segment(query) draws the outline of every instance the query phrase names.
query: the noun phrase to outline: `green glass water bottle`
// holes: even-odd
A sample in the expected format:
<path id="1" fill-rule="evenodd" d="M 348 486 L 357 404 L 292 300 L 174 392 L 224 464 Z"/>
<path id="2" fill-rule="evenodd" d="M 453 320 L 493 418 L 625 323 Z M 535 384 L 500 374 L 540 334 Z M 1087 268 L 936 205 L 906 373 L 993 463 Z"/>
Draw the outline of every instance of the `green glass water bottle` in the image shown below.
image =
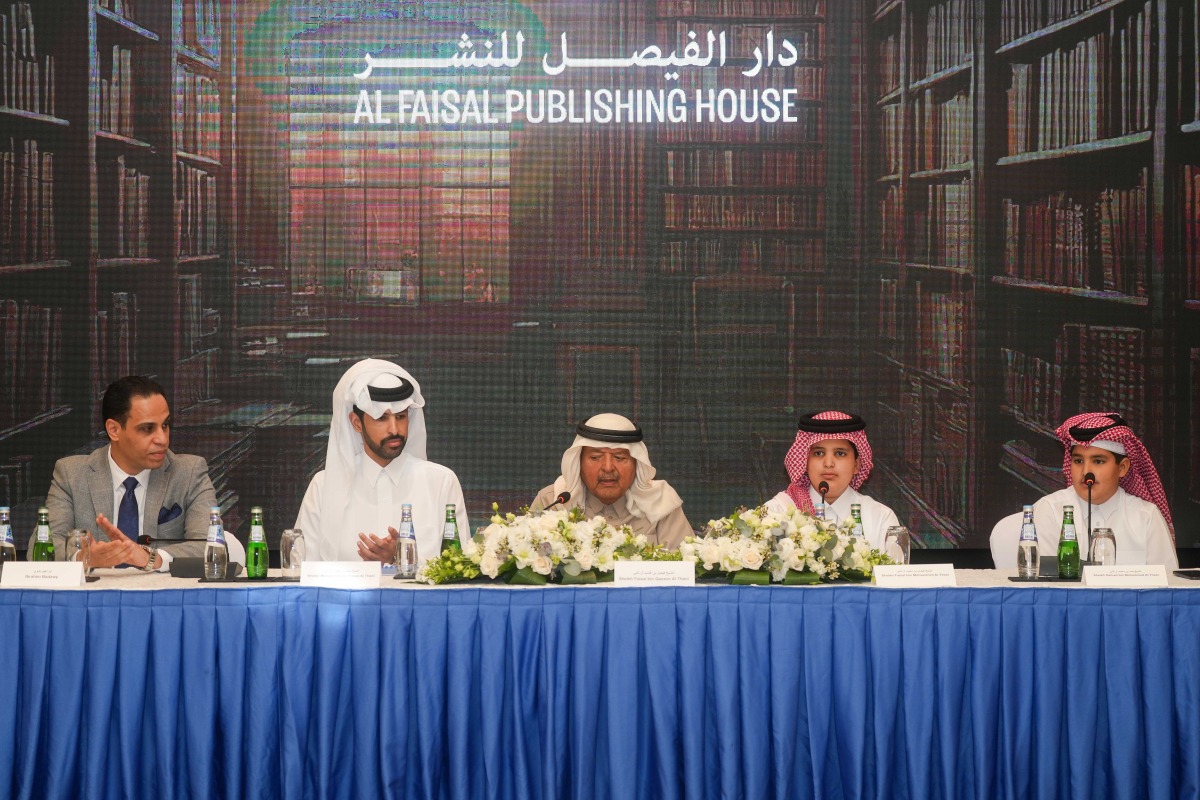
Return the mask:
<path id="1" fill-rule="evenodd" d="M 50 530 L 48 509 L 41 506 L 38 510 L 37 526 L 35 532 L 35 541 L 31 555 L 31 561 L 55 561 L 55 549 Z"/>
<path id="2" fill-rule="evenodd" d="M 1077 578 L 1080 574 L 1080 552 L 1073 517 L 1073 505 L 1065 505 L 1063 519 L 1058 547 L 1058 573 L 1060 578 Z"/>
<path id="3" fill-rule="evenodd" d="M 441 553 L 444 554 L 451 551 L 461 552 L 461 544 L 459 538 L 459 532 L 456 520 L 456 506 L 453 504 L 446 504 L 445 517 L 441 546 Z"/>
<path id="4" fill-rule="evenodd" d="M 269 557 L 263 522 L 263 512 L 261 506 L 253 506 L 251 510 L 251 521 L 250 536 L 246 551 L 246 573 L 248 579 L 266 579 L 268 572 L 268 561 Z"/>

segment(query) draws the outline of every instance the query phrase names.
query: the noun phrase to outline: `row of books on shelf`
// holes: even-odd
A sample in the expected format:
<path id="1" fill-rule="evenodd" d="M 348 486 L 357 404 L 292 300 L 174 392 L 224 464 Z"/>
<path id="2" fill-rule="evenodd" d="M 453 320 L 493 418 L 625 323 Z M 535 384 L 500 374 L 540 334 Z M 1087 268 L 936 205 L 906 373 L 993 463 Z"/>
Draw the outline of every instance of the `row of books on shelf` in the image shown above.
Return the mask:
<path id="1" fill-rule="evenodd" d="M 924 23 L 924 39 L 914 41 L 912 61 L 915 78 L 926 77 L 959 65 L 971 59 L 974 45 L 973 40 L 974 0 L 946 0 L 928 7 Z"/>
<path id="2" fill-rule="evenodd" d="M 182 65 L 177 65 L 175 79 L 176 124 L 180 138 L 179 146 L 183 151 L 216 160 L 220 159 L 221 121 L 220 116 L 220 97 L 217 81 L 208 76 L 195 73 Z"/>
<path id="3" fill-rule="evenodd" d="M 1005 197 L 1002 203 L 1005 236 L 1004 269 L 1007 276 L 1062 286 L 1113 291 L 1133 296 L 1146 296 L 1147 250 L 1146 187 L 1147 173 L 1143 168 L 1135 185 L 1127 188 L 1105 188 L 1096 192 L 1061 192 L 1020 202 Z"/>
<path id="4" fill-rule="evenodd" d="M 694 230 L 711 228 L 785 230 L 819 228 L 825 223 L 824 197 L 819 194 L 802 196 L 766 195 L 697 195 L 663 194 L 663 226 L 668 229 Z"/>
<path id="5" fill-rule="evenodd" d="M 1 299 L 0 304 L 0 428 L 7 428 L 61 405 L 62 401 L 62 309 L 14 299 Z"/>
<path id="6" fill-rule="evenodd" d="M 702 275 L 734 273 L 769 273 L 778 274 L 823 273 L 825 264 L 823 238 L 794 241 L 771 237 L 697 238 L 662 241 L 660 246 L 659 267 L 662 274 Z"/>
<path id="7" fill-rule="evenodd" d="M 1107 3 L 1110 0 L 1002 0 L 1000 15 L 1002 41 L 1007 42 L 1038 31 L 1050 25 L 1067 20 L 1090 9 Z"/>
<path id="8" fill-rule="evenodd" d="M 8 14 L 0 14 L 0 106 L 30 112 L 54 116 L 56 112 L 56 69 L 54 56 L 50 54 L 37 55 L 34 19 L 30 3 L 13 3 Z"/>
<path id="9" fill-rule="evenodd" d="M 968 270 L 974 269 L 974 205 L 973 201 L 974 181 L 970 179 L 960 182 L 910 186 L 911 226 L 910 235 L 911 247 L 908 260 L 914 263 Z"/>
<path id="10" fill-rule="evenodd" d="M 899 185 L 892 183 L 881 187 L 876 204 L 876 217 L 879 229 L 877 239 L 879 260 L 887 261 L 900 261 L 905 237 L 903 198 Z"/>
<path id="11" fill-rule="evenodd" d="M 219 59 L 221 55 L 221 0 L 183 0 L 181 8 L 182 22 L 182 35 L 184 44 L 201 54 L 213 59 Z"/>
<path id="12" fill-rule="evenodd" d="M 923 289 L 921 281 L 915 283 L 916 339 L 915 343 L 917 367 L 961 386 L 969 378 L 968 371 L 971 344 L 967 340 L 968 332 L 974 329 L 971 319 L 973 298 L 970 293 L 960 291 L 930 292 Z"/>
<path id="13" fill-rule="evenodd" d="M 826 0 L 660 0 L 657 4 L 657 12 L 659 16 L 820 16 L 825 14 Z"/>
<path id="14" fill-rule="evenodd" d="M 902 168 L 904 107 L 898 103 L 890 103 L 880 107 L 878 120 L 879 144 L 878 156 L 881 175 L 886 176 L 899 174 Z"/>
<path id="15" fill-rule="evenodd" d="M 150 191 L 151 185 L 150 176 L 126 164 L 126 157 L 122 155 L 116 158 L 112 168 L 111 183 L 106 181 L 101 184 L 102 193 L 109 194 L 106 207 L 101 208 L 101 217 L 104 222 L 101 233 L 105 239 L 102 252 L 117 258 L 143 258 L 149 256 L 149 217 L 151 202 Z"/>
<path id="16" fill-rule="evenodd" d="M 723 25 L 718 21 L 680 21 L 659 24 L 659 37 L 672 48 L 680 52 L 692 40 L 702 43 L 702 49 L 707 52 L 707 35 L 710 31 L 715 35 L 726 34 L 726 58 L 750 58 L 756 49 L 761 53 L 781 53 L 782 41 L 787 40 L 795 50 L 797 58 L 810 61 L 823 59 L 823 25 L 816 23 L 795 24 L 770 22 L 758 23 L 735 23 Z"/>
<path id="17" fill-rule="evenodd" d="M 1138 13 L 1121 21 L 1112 37 L 1106 30 L 1071 45 L 1051 50 L 1032 63 L 1013 63 L 1007 96 L 1008 112 L 1008 146 L 1010 154 L 1053 149 L 1115 137 L 1148 129 L 1152 125 L 1151 98 L 1155 83 L 1152 60 L 1152 6 L 1147 1 Z"/>
<path id="18" fill-rule="evenodd" d="M 183 357 L 176 365 L 175 372 L 174 401 L 180 409 L 215 398 L 218 376 L 218 360 L 219 350 L 214 347 Z"/>
<path id="19" fill-rule="evenodd" d="M 667 144 L 712 143 L 741 144 L 806 144 L 823 142 L 824 115 L 822 107 L 808 106 L 798 106 L 793 109 L 797 121 L 784 124 L 728 124 L 717 121 L 692 121 L 657 126 L 657 142 Z"/>
<path id="20" fill-rule="evenodd" d="M 914 125 L 913 148 L 913 168 L 918 171 L 940 169 L 970 162 L 972 158 L 973 136 L 973 113 L 971 93 L 964 87 L 948 98 L 939 98 L 936 90 L 925 90 L 914 99 L 913 121 Z M 899 150 L 899 140 L 889 140 L 887 144 Z"/>
<path id="21" fill-rule="evenodd" d="M 899 308 L 900 279 L 892 277 L 881 277 L 878 298 L 877 321 L 877 332 L 880 340 L 893 341 L 898 340 L 899 330 Z M 894 348 L 888 347 L 884 349 L 891 355 L 895 355 Z"/>
<path id="22" fill-rule="evenodd" d="M 96 348 L 91 379 L 92 397 L 96 402 L 92 424 L 97 431 L 102 427 L 104 421 L 99 419 L 99 402 L 109 384 L 121 377 L 136 373 L 140 366 L 138 358 L 139 312 L 137 293 L 121 291 L 108 293 L 108 304 L 99 302 L 93 318 L 93 332 Z"/>
<path id="23" fill-rule="evenodd" d="M 218 181 L 217 177 L 201 169 L 182 163 L 176 163 L 176 188 L 177 194 L 175 216 L 178 245 L 178 256 L 183 257 L 212 254 L 218 251 L 218 200 L 217 195 Z"/>
<path id="24" fill-rule="evenodd" d="M 898 32 L 891 32 L 882 36 L 877 43 L 875 68 L 876 92 L 876 97 L 884 97 L 899 89 L 901 77 L 902 53 Z"/>
<path id="25" fill-rule="evenodd" d="M 1182 165 L 1181 174 L 1183 241 L 1184 266 L 1188 276 L 1188 298 L 1200 298 L 1200 166 L 1192 164 Z"/>
<path id="26" fill-rule="evenodd" d="M 757 110 L 753 92 L 769 88 L 780 90 L 796 89 L 795 99 L 802 101 L 822 101 L 825 97 L 825 71 L 823 66 L 803 65 L 789 67 L 763 67 L 755 75 L 746 75 L 747 69 L 742 66 L 713 67 L 704 69 L 681 72 L 677 83 L 690 101 L 695 99 L 697 91 L 703 91 L 704 102 L 712 102 L 727 113 L 733 109 L 729 101 L 716 94 L 727 89 L 737 92 L 743 119 L 751 119 Z"/>
<path id="27" fill-rule="evenodd" d="M 902 378 L 899 417 L 891 423 L 896 426 L 894 441 L 899 441 L 901 449 L 898 472 L 914 492 L 941 515 L 950 519 L 959 527 L 969 527 L 974 516 L 975 484 L 970 478 L 971 460 L 970 435 L 970 406 L 967 398 L 931 383 L 920 376 L 906 373 Z"/>
<path id="28" fill-rule="evenodd" d="M 0 464 L 0 504 L 13 508 L 31 499 L 36 499 L 40 504 L 44 500 L 46 486 L 34 485 L 33 454 L 19 454 Z M 18 531 L 13 532 L 19 536 Z"/>
<path id="29" fill-rule="evenodd" d="M 823 185 L 825 181 L 826 160 L 824 151 L 816 149 L 800 150 L 737 150 L 715 147 L 665 151 L 665 180 L 666 186 L 693 187 L 789 187 Z"/>
<path id="30" fill-rule="evenodd" d="M 30 263 L 51 260 L 57 257 L 57 243 L 54 198 L 54 153 L 40 149 L 36 139 L 0 140 L 0 162 L 0 265 Z"/>
<path id="31" fill-rule="evenodd" d="M 1012 410 L 1015 417 L 1043 430 L 1054 430 L 1064 418 L 1087 408 L 1101 408 L 1121 414 L 1134 430 L 1141 430 L 1144 422 L 1144 332 L 1138 328 L 1067 323 L 1062 326 L 1056 338 L 1052 360 L 1007 348 L 1002 349 L 1005 402 Z"/>
<path id="32" fill-rule="evenodd" d="M 193 354 L 213 346 L 212 338 L 219 330 L 221 317 L 219 309 L 204 306 L 203 276 L 197 273 L 186 273 L 179 276 L 179 302 L 181 349 L 184 354 Z"/>
<path id="33" fill-rule="evenodd" d="M 1063 397 L 1064 369 L 1062 364 L 1008 348 L 1002 348 L 1005 405 L 1012 409 L 1015 416 L 1043 429 L 1054 430 L 1064 418 L 1062 404 Z"/>
<path id="34" fill-rule="evenodd" d="M 137 90 L 133 75 L 133 53 L 131 49 L 118 45 L 112 47 L 109 77 L 101 77 L 99 87 L 100 100 L 98 125 L 101 129 L 131 138 L 135 137 L 134 104 L 134 97 Z"/>

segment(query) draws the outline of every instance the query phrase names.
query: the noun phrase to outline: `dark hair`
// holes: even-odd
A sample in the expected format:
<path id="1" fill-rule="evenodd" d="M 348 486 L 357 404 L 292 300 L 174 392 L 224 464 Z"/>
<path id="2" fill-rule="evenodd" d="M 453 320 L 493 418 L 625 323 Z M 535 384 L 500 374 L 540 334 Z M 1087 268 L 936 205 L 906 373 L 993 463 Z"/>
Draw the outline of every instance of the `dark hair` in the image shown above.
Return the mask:
<path id="1" fill-rule="evenodd" d="M 108 386 L 102 400 L 102 417 L 105 422 L 110 419 L 117 421 L 123 428 L 126 423 L 131 409 L 132 397 L 151 397 L 159 395 L 166 397 L 166 393 L 160 384 L 148 377 L 137 375 L 130 375 L 119 379 Z"/>
<path id="2" fill-rule="evenodd" d="M 356 405 L 356 404 L 352 406 L 352 410 L 356 415 L 361 423 L 363 420 L 365 412 Z"/>

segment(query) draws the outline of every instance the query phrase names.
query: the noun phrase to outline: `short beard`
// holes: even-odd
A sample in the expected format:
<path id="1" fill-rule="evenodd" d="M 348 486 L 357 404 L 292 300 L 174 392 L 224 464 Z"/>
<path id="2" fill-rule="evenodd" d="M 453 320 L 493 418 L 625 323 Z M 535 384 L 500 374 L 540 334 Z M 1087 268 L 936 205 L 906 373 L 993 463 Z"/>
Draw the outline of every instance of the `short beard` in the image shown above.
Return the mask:
<path id="1" fill-rule="evenodd" d="M 400 436 L 395 438 L 400 438 L 401 446 L 400 451 L 394 455 L 384 447 L 383 442 L 376 443 L 364 435 L 363 437 L 364 445 L 379 458 L 389 462 L 403 453 L 404 446 L 406 446 L 406 437 Z"/>

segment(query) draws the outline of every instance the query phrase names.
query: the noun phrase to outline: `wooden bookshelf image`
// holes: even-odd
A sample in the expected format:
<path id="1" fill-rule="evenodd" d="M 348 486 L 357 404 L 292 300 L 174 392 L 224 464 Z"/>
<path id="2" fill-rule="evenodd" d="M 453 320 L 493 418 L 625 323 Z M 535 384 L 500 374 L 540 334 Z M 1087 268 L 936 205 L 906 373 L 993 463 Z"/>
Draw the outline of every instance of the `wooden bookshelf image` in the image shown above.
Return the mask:
<path id="1" fill-rule="evenodd" d="M 106 385 L 121 374 L 151 374 L 174 394 L 176 410 L 215 393 L 222 339 L 208 329 L 227 307 L 233 219 L 232 148 L 233 71 L 220 57 L 230 49 L 232 0 L 176 0 L 165 2 L 39 0 L 7 4 L 0 20 L 0 305 L 3 310 L 4 385 L 23 387 L 0 398 L 0 495 L 5 485 L 4 462 L 24 458 L 21 477 L 7 480 L 9 504 L 17 507 L 15 530 L 27 533 L 26 507 L 43 499 L 54 459 L 90 442 L 100 428 L 99 399 Z M 197 341 L 209 346 L 202 378 L 188 364 L 198 356 Z M 185 308 L 201 310 L 186 316 L 179 313 L 186 286 Z"/>
<path id="2" fill-rule="evenodd" d="M 835 29 L 825 0 L 739 3 L 659 1 L 653 7 L 658 40 L 681 48 L 694 37 L 702 42 L 709 30 L 725 32 L 730 56 L 725 65 L 684 72 L 665 88 L 681 87 L 691 99 L 697 90 L 793 88 L 797 91 L 797 123 L 734 125 L 694 122 L 658 127 L 648 149 L 651 211 L 648 215 L 649 256 L 666 303 L 688 309 L 679 322 L 688 332 L 681 344 L 691 387 L 720 385 L 737 395 L 745 416 L 733 421 L 698 394 L 694 400 L 703 452 L 730 453 L 743 449 L 751 434 L 774 440 L 792 432 L 797 405 L 821 405 L 830 383 L 813 354 L 830 341 L 825 299 L 837 289 L 829 284 L 828 232 L 835 224 L 827 209 L 829 162 L 828 134 L 831 30 Z M 751 76 L 755 47 L 764 53 L 784 39 L 796 46 L 797 61 L 790 67 L 770 66 Z M 770 352 L 759 357 L 748 355 L 759 350 Z"/>
<path id="3" fill-rule="evenodd" d="M 868 166 L 866 210 L 874 251 L 867 253 L 860 289 L 871 333 L 865 364 L 875 388 L 868 418 L 882 443 L 876 462 L 884 479 L 872 482 L 871 492 L 885 498 L 928 547 L 949 547 L 964 543 L 977 524 L 978 478 L 972 468 L 981 427 L 977 418 L 976 327 L 978 240 L 979 140 L 975 118 L 980 115 L 977 19 L 971 2 L 914 3 L 894 1 L 868 4 L 865 15 L 868 56 L 867 122 L 875 146 Z"/>

